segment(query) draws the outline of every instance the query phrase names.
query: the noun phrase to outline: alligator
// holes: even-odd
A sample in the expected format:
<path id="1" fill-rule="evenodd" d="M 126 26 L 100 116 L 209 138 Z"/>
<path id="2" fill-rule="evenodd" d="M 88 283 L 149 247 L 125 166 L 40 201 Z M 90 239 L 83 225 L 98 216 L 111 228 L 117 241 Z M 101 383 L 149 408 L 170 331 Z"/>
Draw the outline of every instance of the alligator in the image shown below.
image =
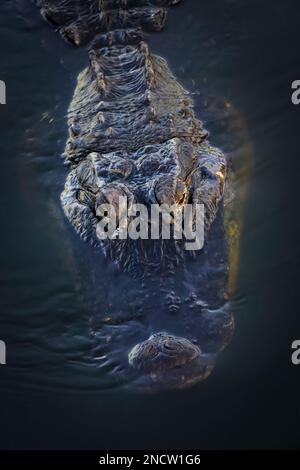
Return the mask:
<path id="1" fill-rule="evenodd" d="M 143 390 L 183 389 L 203 380 L 211 374 L 219 354 L 230 341 L 234 327 L 229 298 L 229 270 L 234 236 L 227 226 L 232 218 L 232 174 L 228 160 L 223 152 L 209 143 L 209 135 L 195 115 L 191 96 L 176 79 L 164 59 L 151 53 L 146 39 L 149 33 L 159 31 L 165 26 L 168 8 L 181 0 L 34 0 L 44 18 L 59 32 L 63 39 L 74 47 L 85 47 L 89 55 L 89 66 L 79 74 L 76 88 L 68 112 L 69 135 L 63 157 L 70 169 L 61 198 L 64 213 L 79 235 L 96 249 L 101 249 L 117 268 L 121 278 L 116 277 L 112 282 L 126 285 L 125 299 L 120 306 L 117 298 L 110 303 L 110 314 L 98 320 L 103 327 L 95 336 L 101 347 L 109 351 L 102 357 L 114 357 L 115 365 L 113 371 L 130 385 Z M 203 205 L 205 242 L 201 250 L 186 251 L 182 240 L 173 237 L 169 240 L 120 239 L 117 235 L 112 239 L 100 239 L 97 230 L 100 217 L 97 209 L 103 204 L 110 204 L 118 211 L 119 197 L 125 197 L 129 205 L 136 201 L 149 208 L 154 204 L 180 207 Z M 138 298 L 139 303 L 135 312 L 130 313 L 132 296 Z"/>

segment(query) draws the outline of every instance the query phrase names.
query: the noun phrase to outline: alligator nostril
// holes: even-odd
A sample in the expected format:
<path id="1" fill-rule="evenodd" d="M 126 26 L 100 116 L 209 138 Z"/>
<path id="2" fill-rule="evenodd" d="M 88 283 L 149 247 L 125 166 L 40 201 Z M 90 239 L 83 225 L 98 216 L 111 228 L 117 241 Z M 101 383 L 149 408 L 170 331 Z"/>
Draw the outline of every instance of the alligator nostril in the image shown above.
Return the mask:
<path id="1" fill-rule="evenodd" d="M 169 342 L 165 342 L 163 345 L 164 349 L 168 350 L 169 351 L 173 351 L 177 348 L 173 346 L 175 345 Z"/>
<path id="2" fill-rule="evenodd" d="M 149 354 L 153 354 L 155 351 L 155 349 L 153 345 L 151 343 L 149 346 L 148 352 L 149 350 Z"/>

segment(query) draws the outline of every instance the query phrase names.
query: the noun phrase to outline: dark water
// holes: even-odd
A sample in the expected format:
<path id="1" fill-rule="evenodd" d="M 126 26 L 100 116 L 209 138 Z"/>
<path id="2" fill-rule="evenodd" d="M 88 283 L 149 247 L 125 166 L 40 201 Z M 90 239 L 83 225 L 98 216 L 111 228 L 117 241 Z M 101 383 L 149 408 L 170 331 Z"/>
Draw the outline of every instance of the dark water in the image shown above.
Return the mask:
<path id="1" fill-rule="evenodd" d="M 77 74 L 87 64 L 86 52 L 70 50 L 42 21 L 27 1 L 2 0 L 0 8 L 0 79 L 5 80 L 8 91 L 8 105 L 0 107 L 1 189 L 1 317 L 0 338 L 7 342 L 7 366 L 0 368 L 0 448 L 17 449 L 258 448 L 298 448 L 300 435 L 299 369 L 291 364 L 291 342 L 300 337 L 299 298 L 299 227 L 298 210 L 299 170 L 298 145 L 300 109 L 290 103 L 290 85 L 300 75 L 297 45 L 300 8 L 297 0 L 238 0 L 188 0 L 170 13 L 166 30 L 151 39 L 152 49 L 168 59 L 174 73 L 193 94 L 198 114 L 212 134 L 212 141 L 230 153 L 236 163 L 240 188 L 246 190 L 237 290 L 233 305 L 236 324 L 234 339 L 220 358 L 216 369 L 208 380 L 184 392 L 174 391 L 151 395 L 136 395 L 108 385 L 105 374 L 90 360 L 90 317 L 106 295 L 117 295 L 117 288 L 107 279 L 103 259 L 77 238 L 64 219 L 58 200 L 67 173 L 59 159 L 67 134 L 65 114 L 72 95 Z M 99 274 L 99 291 L 91 297 L 88 287 Z"/>

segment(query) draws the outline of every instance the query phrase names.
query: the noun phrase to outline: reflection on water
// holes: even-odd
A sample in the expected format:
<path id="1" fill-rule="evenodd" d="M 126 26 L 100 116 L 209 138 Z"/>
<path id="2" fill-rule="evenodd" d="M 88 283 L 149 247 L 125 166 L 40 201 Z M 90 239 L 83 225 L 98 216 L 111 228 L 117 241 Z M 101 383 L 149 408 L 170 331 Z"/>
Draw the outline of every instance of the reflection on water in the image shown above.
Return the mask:
<path id="1" fill-rule="evenodd" d="M 118 388 L 112 390 L 109 375 L 98 367 L 97 335 L 113 328 L 108 320 L 99 334 L 95 318 L 118 296 L 122 306 L 122 290 L 113 283 L 114 273 L 98 253 L 80 241 L 66 222 L 60 207 L 59 197 L 67 172 L 59 160 L 67 136 L 66 115 L 78 72 L 86 65 L 86 52 L 71 50 L 45 25 L 29 2 L 6 0 L 1 3 L 0 36 L 0 78 L 7 83 L 7 105 L 0 108 L 2 203 L 0 207 L 3 224 L 1 235 L 1 338 L 7 342 L 7 366 L 0 369 L 2 417 L 7 424 L 7 436 L 3 436 L 3 447 L 77 447 L 89 448 L 186 447 L 208 447 L 294 446 L 297 441 L 294 430 L 297 392 L 296 371 L 289 369 L 289 346 L 297 325 L 297 296 L 294 287 L 298 272 L 295 260 L 298 253 L 294 204 L 297 186 L 296 133 L 297 112 L 289 106 L 289 82 L 297 77 L 297 55 L 290 46 L 295 38 L 298 18 L 296 1 L 251 2 L 230 0 L 205 2 L 187 1 L 170 13 L 167 30 L 151 38 L 152 50 L 166 57 L 176 76 L 193 95 L 196 111 L 211 134 L 211 140 L 230 155 L 237 170 L 239 195 L 246 200 L 242 228 L 241 249 L 233 308 L 236 321 L 236 331 L 231 345 L 224 353 L 215 371 L 207 381 L 188 391 L 135 397 Z M 58 424 L 66 435 L 61 441 L 54 431 Z M 138 310 L 133 288 L 131 310 Z M 43 431 L 38 432 L 41 415 L 46 425 Z M 162 427 L 168 430 L 163 437 L 156 432 Z M 78 425 L 70 430 L 69 423 L 74 418 Z M 131 332 L 140 320 L 132 319 Z M 118 340 L 122 349 L 123 338 L 121 334 Z M 125 279 L 123 289 L 128 289 Z"/>

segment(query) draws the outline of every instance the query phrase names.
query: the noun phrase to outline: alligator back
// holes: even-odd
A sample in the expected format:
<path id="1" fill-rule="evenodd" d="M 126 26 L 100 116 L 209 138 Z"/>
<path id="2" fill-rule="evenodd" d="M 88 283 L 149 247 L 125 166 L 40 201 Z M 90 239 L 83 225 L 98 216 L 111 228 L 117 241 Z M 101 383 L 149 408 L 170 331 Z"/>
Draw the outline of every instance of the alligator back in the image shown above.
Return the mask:
<path id="1" fill-rule="evenodd" d="M 85 45 L 96 36 L 117 29 L 121 29 L 126 30 L 131 28 L 140 29 L 144 31 L 160 31 L 165 25 L 167 14 L 167 7 L 177 4 L 181 0 L 69 0 L 36 0 L 42 15 L 47 21 L 57 28 L 64 39 L 75 46 Z"/>

